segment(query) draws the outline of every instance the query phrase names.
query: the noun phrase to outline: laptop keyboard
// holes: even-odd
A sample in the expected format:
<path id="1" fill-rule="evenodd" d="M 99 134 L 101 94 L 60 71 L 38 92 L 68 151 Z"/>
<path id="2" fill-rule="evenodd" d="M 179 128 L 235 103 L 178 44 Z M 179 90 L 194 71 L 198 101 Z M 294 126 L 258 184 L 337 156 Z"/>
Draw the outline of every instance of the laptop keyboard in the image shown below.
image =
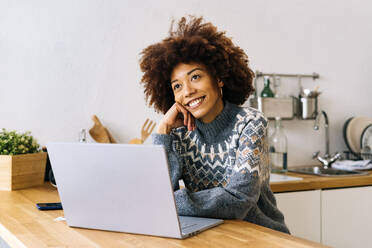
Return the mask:
<path id="1" fill-rule="evenodd" d="M 182 230 L 198 225 L 194 223 L 192 224 L 186 223 L 182 223 L 181 225 L 181 229 L 184 229 Z"/>

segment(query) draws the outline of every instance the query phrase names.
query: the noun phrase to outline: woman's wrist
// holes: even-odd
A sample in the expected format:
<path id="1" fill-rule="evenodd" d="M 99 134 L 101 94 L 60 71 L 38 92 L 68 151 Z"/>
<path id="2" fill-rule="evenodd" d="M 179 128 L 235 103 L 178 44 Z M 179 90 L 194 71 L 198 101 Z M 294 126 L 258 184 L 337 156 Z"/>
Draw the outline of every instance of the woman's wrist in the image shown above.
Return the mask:
<path id="1" fill-rule="evenodd" d="M 160 134 L 170 134 L 171 129 L 168 127 L 168 125 L 161 123 L 160 123 L 157 129 L 157 133 Z"/>

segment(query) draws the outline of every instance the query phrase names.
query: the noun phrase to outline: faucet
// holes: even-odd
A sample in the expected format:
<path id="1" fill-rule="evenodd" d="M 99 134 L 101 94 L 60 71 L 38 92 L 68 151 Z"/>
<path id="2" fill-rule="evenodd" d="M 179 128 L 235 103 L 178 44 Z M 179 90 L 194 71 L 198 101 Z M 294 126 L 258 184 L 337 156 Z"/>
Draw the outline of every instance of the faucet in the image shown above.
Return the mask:
<path id="1" fill-rule="evenodd" d="M 317 158 L 322 164 L 324 169 L 328 169 L 335 161 L 341 157 L 341 154 L 337 152 L 336 154 L 331 157 L 329 153 L 330 140 L 329 139 L 329 124 L 328 117 L 325 111 L 324 112 L 323 110 L 318 113 L 317 113 L 314 124 L 314 130 L 319 130 L 319 125 L 320 119 L 322 115 L 324 116 L 325 124 L 324 123 L 325 131 L 325 153 L 323 157 L 318 155 L 320 152 L 318 151 L 313 154 L 313 159 Z"/>

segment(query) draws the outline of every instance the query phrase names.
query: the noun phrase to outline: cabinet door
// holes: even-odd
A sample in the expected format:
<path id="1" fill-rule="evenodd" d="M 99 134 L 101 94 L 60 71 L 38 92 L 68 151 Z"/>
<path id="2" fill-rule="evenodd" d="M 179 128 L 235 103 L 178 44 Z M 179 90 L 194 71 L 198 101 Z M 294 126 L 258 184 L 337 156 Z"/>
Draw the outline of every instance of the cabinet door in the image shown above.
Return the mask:
<path id="1" fill-rule="evenodd" d="M 305 191 L 284 193 L 276 193 L 275 195 L 277 202 L 278 207 L 284 215 L 286 223 L 292 235 L 317 242 L 321 242 L 321 224 L 320 205 L 321 207 L 320 198 L 321 195 L 320 190 L 313 190 L 309 191 Z"/>
<path id="2" fill-rule="evenodd" d="M 324 244 L 339 248 L 347 247 L 351 247 L 355 248 L 360 247 L 372 247 L 371 243 L 372 231 L 372 187 L 362 187 L 328 190 L 322 190 L 322 235 Z"/>

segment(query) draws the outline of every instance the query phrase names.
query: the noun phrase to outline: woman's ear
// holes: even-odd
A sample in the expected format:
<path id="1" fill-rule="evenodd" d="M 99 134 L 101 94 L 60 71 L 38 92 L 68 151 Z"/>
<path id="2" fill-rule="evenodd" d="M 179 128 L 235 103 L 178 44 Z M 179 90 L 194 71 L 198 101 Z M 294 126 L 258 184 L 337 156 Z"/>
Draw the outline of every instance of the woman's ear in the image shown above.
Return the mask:
<path id="1" fill-rule="evenodd" d="M 223 81 L 219 80 L 218 79 L 218 84 L 217 84 L 220 90 L 221 94 L 221 98 L 223 98 L 223 89 L 222 88 L 224 85 Z"/>

